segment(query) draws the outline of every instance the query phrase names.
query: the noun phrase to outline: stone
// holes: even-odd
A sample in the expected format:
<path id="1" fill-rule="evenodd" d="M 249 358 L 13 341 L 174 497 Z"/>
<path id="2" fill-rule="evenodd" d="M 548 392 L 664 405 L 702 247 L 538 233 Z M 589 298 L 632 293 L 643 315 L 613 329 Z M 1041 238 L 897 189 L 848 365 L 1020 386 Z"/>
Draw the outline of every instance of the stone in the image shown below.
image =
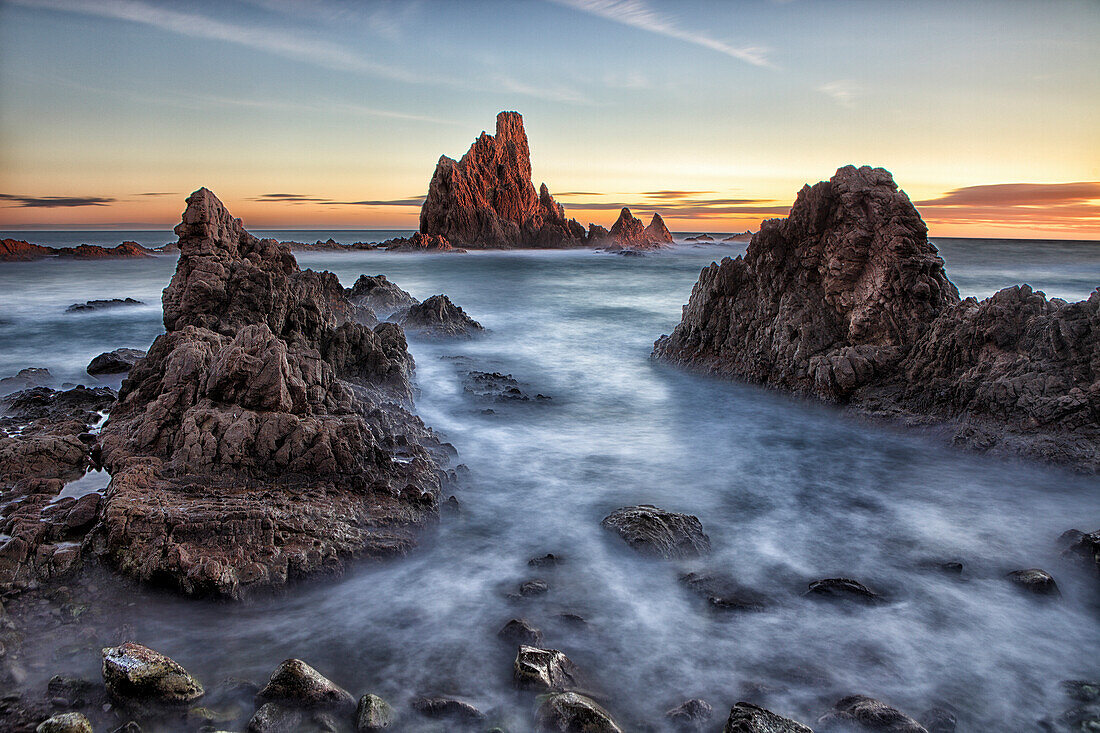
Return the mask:
<path id="1" fill-rule="evenodd" d="M 392 707 L 378 695 L 368 694 L 360 698 L 357 708 L 356 717 L 356 727 L 359 732 L 383 730 L 392 722 L 394 715 Z"/>
<path id="2" fill-rule="evenodd" d="M 51 248 L 30 243 L 24 240 L 2 239 L 0 243 L 0 261 L 29 261 L 43 258 L 53 253 Z"/>
<path id="3" fill-rule="evenodd" d="M 656 244 L 670 244 L 674 242 L 673 237 L 659 214 L 654 213 L 649 224 L 644 231 L 645 236 L 649 242 Z"/>
<path id="4" fill-rule="evenodd" d="M 961 300 L 916 208 L 885 169 L 846 166 L 826 182 L 802 188 L 787 218 L 764 221 L 744 255 L 704 268 L 675 330 L 655 343 L 654 356 L 665 361 L 743 381 L 771 386 L 847 405 L 860 412 L 927 423 L 929 418 L 948 427 L 956 443 L 977 449 L 1022 454 L 1060 462 L 1088 471 L 1100 470 L 1100 397 L 1090 368 L 1100 353 L 1100 290 L 1078 304 L 1049 299 L 1025 285 L 1006 288 L 985 301 Z"/>
<path id="5" fill-rule="evenodd" d="M 202 685 L 178 663 L 157 651 L 133 642 L 126 642 L 120 646 L 102 649 L 102 673 L 106 688 L 113 697 L 141 702 L 184 703 L 201 697 L 204 693 Z"/>
<path id="6" fill-rule="evenodd" d="M 954 733 L 956 729 L 957 723 L 956 716 L 951 711 L 944 708 L 934 707 L 924 712 L 920 717 L 919 721 L 928 733 Z"/>
<path id="7" fill-rule="evenodd" d="M 747 229 L 746 231 L 732 234 L 726 237 L 721 241 L 725 242 L 733 242 L 750 241 L 754 233 Z"/>
<path id="8" fill-rule="evenodd" d="M 723 733 L 813 733 L 812 729 L 793 720 L 783 717 L 756 705 L 746 702 L 739 702 L 731 708 L 729 716 L 723 729 Z"/>
<path id="9" fill-rule="evenodd" d="M 532 567 L 552 567 L 561 564 L 562 558 L 552 553 L 548 553 L 544 555 L 531 558 L 527 564 Z"/>
<path id="10" fill-rule="evenodd" d="M 541 646 L 543 639 L 542 631 L 530 624 L 526 619 L 510 619 L 498 632 L 497 637 L 508 643 L 516 646 L 523 645 L 534 647 Z"/>
<path id="11" fill-rule="evenodd" d="M 852 601 L 865 604 L 876 604 L 883 600 L 880 595 L 858 581 L 848 578 L 826 578 L 809 583 L 808 590 L 803 594 L 809 598 Z"/>
<path id="12" fill-rule="evenodd" d="M 1045 596 L 1061 596 L 1060 591 L 1053 577 L 1043 569 L 1033 568 L 1014 571 L 1005 576 L 1019 587 L 1033 594 Z"/>
<path id="13" fill-rule="evenodd" d="M 495 135 L 482 134 L 458 162 L 444 155 L 439 159 L 420 213 L 420 234 L 443 236 L 454 247 L 558 247 L 584 245 L 584 228 L 574 220 L 567 220 L 562 207 L 553 199 L 544 183 L 537 194 L 532 184 L 529 146 L 521 115 L 515 112 L 502 112 L 497 116 Z"/>
<path id="14" fill-rule="evenodd" d="M 469 338 L 485 330 L 483 326 L 468 316 L 461 307 L 456 305 L 445 295 L 435 295 L 401 312 L 395 317 L 398 323 L 409 332 L 432 337 Z"/>
<path id="15" fill-rule="evenodd" d="M 89 312 L 125 306 L 145 305 L 142 301 L 128 297 L 123 299 L 118 298 L 93 300 L 80 303 L 73 304 L 67 307 L 65 312 L 70 313 Z"/>
<path id="16" fill-rule="evenodd" d="M 706 600 L 711 608 L 722 611 L 762 611 L 768 606 L 768 600 L 763 595 L 744 587 L 728 576 L 724 575 L 708 574 L 691 572 L 681 576 L 679 581 L 693 592 Z"/>
<path id="17" fill-rule="evenodd" d="M 573 692 L 564 692 L 547 695 L 542 699 L 537 711 L 536 720 L 538 730 L 542 733 L 622 733 L 622 729 L 616 724 L 609 713 L 593 700 L 583 695 Z"/>
<path id="18" fill-rule="evenodd" d="M 138 349 L 126 348 L 120 348 L 113 351 L 102 353 L 91 360 L 87 368 L 88 374 L 95 376 L 105 374 L 120 374 L 128 372 L 138 360 L 145 357 L 146 352 Z"/>
<path id="19" fill-rule="evenodd" d="M 699 556 L 710 551 L 710 541 L 698 519 L 691 515 L 666 511 L 650 505 L 625 506 L 602 519 L 601 526 L 616 532 L 632 549 L 644 555 L 666 558 L 687 558 Z"/>
<path id="20" fill-rule="evenodd" d="M 549 591 L 549 586 L 545 581 L 538 579 L 534 579 L 523 582 L 519 587 L 519 594 L 524 597 L 530 597 L 544 594 Z"/>
<path id="21" fill-rule="evenodd" d="M 702 730 L 713 716 L 713 707 L 703 699 L 695 698 L 686 701 L 665 712 L 665 719 L 677 730 Z"/>
<path id="22" fill-rule="evenodd" d="M 1063 547 L 1062 556 L 1092 569 L 1100 575 L 1100 529 L 1089 533 L 1085 533 L 1078 530 L 1068 530 L 1059 538 Z"/>
<path id="23" fill-rule="evenodd" d="M 552 398 L 542 394 L 532 395 L 522 389 L 520 383 L 510 374 L 471 370 L 462 372 L 464 392 L 484 400 L 502 402 L 513 402 L 546 401 Z"/>
<path id="24" fill-rule="evenodd" d="M 354 708 L 357 703 L 350 693 L 329 680 L 312 667 L 301 660 L 292 658 L 281 663 L 271 675 L 268 684 L 257 693 L 257 699 L 275 702 L 279 704 L 307 708 Z"/>
<path id="25" fill-rule="evenodd" d="M 402 555 L 415 547 L 419 530 L 437 519 L 442 467 L 450 458 L 437 439 L 411 411 L 413 361 L 400 326 L 386 322 L 371 328 L 355 321 L 356 308 L 334 274 L 300 270 L 288 246 L 251 236 L 208 189 L 192 193 L 177 232 L 180 252 L 175 273 L 162 298 L 165 330 L 130 372 L 98 440 L 102 464 L 111 473 L 94 550 L 109 565 L 138 580 L 174 587 L 186 594 L 235 598 L 317 572 L 338 573 L 351 558 Z"/>
<path id="26" fill-rule="evenodd" d="M 352 286 L 346 292 L 348 299 L 354 304 L 370 307 L 375 313 L 385 316 L 397 311 L 417 304 L 418 302 L 412 295 L 387 279 L 385 275 L 380 274 L 375 276 L 361 275 Z"/>
<path id="27" fill-rule="evenodd" d="M 269 702 L 260 706 L 249 721 L 247 730 L 251 733 L 295 733 L 301 729 L 304 716 L 302 710 L 295 707 Z"/>
<path id="28" fill-rule="evenodd" d="M 480 723 L 485 720 L 485 715 L 471 704 L 450 697 L 419 697 L 410 702 L 414 710 L 425 717 L 453 722 L 467 725 Z"/>
<path id="29" fill-rule="evenodd" d="M 4 395 L 19 391 L 49 384 L 53 381 L 52 375 L 47 368 L 39 368 L 31 367 L 22 369 L 13 376 L 0 379 L 0 395 Z"/>
<path id="30" fill-rule="evenodd" d="M 35 728 L 35 733 L 93 733 L 93 728 L 87 717 L 80 713 L 74 712 L 68 712 L 54 715 L 41 723 Z"/>
<path id="31" fill-rule="evenodd" d="M 50 699 L 62 702 L 64 707 L 83 708 L 95 697 L 95 687 L 92 682 L 83 679 L 66 677 L 62 675 L 56 675 L 47 682 L 47 695 Z"/>
<path id="32" fill-rule="evenodd" d="M 878 731 L 885 733 L 928 733 L 924 727 L 910 717 L 878 700 L 862 695 L 853 695 L 841 699 L 835 704 L 834 709 L 818 719 L 819 731 L 847 731 L 854 725 L 859 726 L 861 730 Z"/>
<path id="33" fill-rule="evenodd" d="M 463 252 L 464 250 L 455 250 L 445 236 L 425 234 L 418 232 L 407 238 L 396 238 L 382 242 L 379 246 L 393 252 L 424 252 L 428 251 L 447 252 Z"/>
<path id="34" fill-rule="evenodd" d="M 513 678 L 520 687 L 556 691 L 565 691 L 578 687 L 580 674 L 575 664 L 562 651 L 551 649 L 543 649 L 526 645 L 520 645 L 513 666 Z"/>

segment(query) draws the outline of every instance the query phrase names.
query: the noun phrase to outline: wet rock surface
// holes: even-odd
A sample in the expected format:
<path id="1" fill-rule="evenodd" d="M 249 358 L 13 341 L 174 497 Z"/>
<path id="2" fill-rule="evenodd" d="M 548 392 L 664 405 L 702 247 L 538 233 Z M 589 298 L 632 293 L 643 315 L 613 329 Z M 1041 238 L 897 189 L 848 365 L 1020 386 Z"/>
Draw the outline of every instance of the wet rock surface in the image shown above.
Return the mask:
<path id="1" fill-rule="evenodd" d="M 1012 571 L 1006 576 L 1010 581 L 1020 588 L 1035 595 L 1057 597 L 1062 595 L 1053 577 L 1046 571 L 1036 568 Z"/>
<path id="2" fill-rule="evenodd" d="M 93 358 L 87 367 L 87 373 L 91 375 L 116 374 L 127 373 L 138 360 L 145 357 L 146 352 L 138 349 L 126 348 L 120 348 L 112 351 L 103 353 Z"/>
<path id="3" fill-rule="evenodd" d="M 833 710 L 820 717 L 817 722 L 818 730 L 824 732 L 849 730 L 853 728 L 863 731 L 881 731 L 885 733 L 927 733 L 926 729 L 916 721 L 898 710 L 878 700 L 862 695 L 852 695 L 837 701 Z"/>
<path id="4" fill-rule="evenodd" d="M 420 234 L 443 236 L 454 247 L 557 247 L 582 245 L 585 239 L 584 228 L 574 220 L 566 220 L 563 207 L 555 201 L 543 183 L 537 194 L 532 183 L 529 145 L 521 116 L 515 112 L 502 112 L 497 116 L 495 135 L 482 134 L 458 162 L 444 155 L 439 159 L 420 213 Z"/>
<path id="5" fill-rule="evenodd" d="M 687 558 L 699 556 L 710 551 L 710 541 L 698 519 L 691 515 L 666 511 L 650 505 L 640 505 L 621 508 L 602 519 L 601 525 L 615 532 L 633 549 L 643 555 L 664 558 Z"/>
<path id="6" fill-rule="evenodd" d="M 580 686 L 580 674 L 578 668 L 563 652 L 553 649 L 545 649 L 524 645 L 520 645 L 513 666 L 513 677 L 519 687 L 555 691 L 566 691 Z"/>
<path id="7" fill-rule="evenodd" d="M 461 252 L 465 250 L 455 250 L 445 236 L 439 235 L 423 234 L 418 232 L 407 238 L 396 238 L 382 242 L 379 246 L 389 251 L 398 252 Z"/>
<path id="8" fill-rule="evenodd" d="M 129 297 L 122 299 L 117 298 L 93 300 L 71 305 L 66 308 L 66 313 L 77 313 L 98 311 L 106 309 L 128 306 L 144 305 L 145 304 L 141 301 Z"/>
<path id="9" fill-rule="evenodd" d="M 16 375 L 0 379 L 0 395 L 5 395 L 14 392 L 39 386 L 47 386 L 53 382 L 53 377 L 47 368 L 34 367 L 20 369 Z"/>
<path id="10" fill-rule="evenodd" d="M 281 663 L 272 674 L 267 684 L 257 694 L 257 700 L 271 701 L 282 705 L 309 708 L 355 709 L 356 705 L 355 699 L 351 694 L 328 679 L 311 666 L 299 659 L 288 659 Z"/>
<path id="11" fill-rule="evenodd" d="M 858 581 L 848 578 L 827 578 L 811 582 L 805 594 L 808 597 L 817 599 L 850 601 L 870 605 L 880 603 L 884 601 L 882 596 Z"/>
<path id="12" fill-rule="evenodd" d="M 690 572 L 680 577 L 680 582 L 695 594 L 706 600 L 709 607 L 718 611 L 763 611 L 770 601 L 763 595 L 741 585 L 728 575 Z"/>
<path id="13" fill-rule="evenodd" d="M 616 724 L 609 713 L 593 700 L 574 691 L 547 695 L 541 702 L 537 711 L 537 726 L 540 733 L 622 733 L 622 729 Z"/>
<path id="14" fill-rule="evenodd" d="M 499 372 L 487 372 L 475 370 L 463 371 L 463 391 L 480 399 L 491 401 L 508 402 L 549 401 L 551 397 L 538 393 L 533 395 L 521 388 L 524 386 L 510 374 L 503 374 Z"/>
<path id="15" fill-rule="evenodd" d="M 408 331 L 422 336 L 442 338 L 470 338 L 484 331 L 483 326 L 468 316 L 462 308 L 456 305 L 445 295 L 435 295 L 393 315 L 393 319 Z"/>
<path id="16" fill-rule="evenodd" d="M 24 240 L 2 239 L 0 243 L 0 261 L 27 261 L 53 257 L 77 259 L 101 259 L 143 257 L 153 256 L 154 252 L 132 241 L 124 242 L 114 247 L 84 244 L 74 247 L 55 248 L 33 244 Z"/>
<path id="17" fill-rule="evenodd" d="M 82 713 L 71 712 L 56 714 L 44 721 L 35 728 L 36 733 L 93 733 L 93 728 L 89 720 Z"/>
<path id="18" fill-rule="evenodd" d="M 410 307 L 419 303 L 414 297 L 394 283 L 388 280 L 384 274 L 373 276 L 361 275 L 356 281 L 351 288 L 346 290 L 347 297 L 353 304 L 368 307 L 378 315 L 385 317 L 398 310 Z"/>
<path id="19" fill-rule="evenodd" d="M 173 586 L 186 593 L 239 597 L 248 589 L 281 584 L 292 578 L 322 571 L 338 571 L 349 557 L 402 554 L 415 546 L 417 529 L 437 517 L 442 453 L 435 438 L 409 410 L 411 361 L 400 326 L 384 323 L 372 329 L 353 321 L 354 309 L 334 274 L 300 270 L 288 247 L 251 236 L 209 190 L 194 192 L 178 228 L 180 255 L 175 274 L 163 297 L 165 330 L 131 371 L 100 439 L 102 462 L 112 474 L 96 542 L 97 553 L 122 572 L 139 579 Z"/>
<path id="20" fill-rule="evenodd" d="M 1049 299 L 1025 285 L 1006 288 L 985 301 L 960 300 L 917 210 L 885 169 L 847 166 L 828 181 L 802 188 L 788 218 L 765 221 L 744 255 L 704 268 L 676 329 L 656 342 L 653 355 L 663 360 L 741 380 L 778 387 L 845 404 L 873 414 L 909 420 L 930 418 L 950 428 L 957 443 L 978 449 L 1022 453 L 1092 471 L 1100 470 L 1100 395 L 1095 368 L 1100 350 L 1100 291 L 1078 304 Z"/>
<path id="21" fill-rule="evenodd" d="M 108 692 L 115 698 L 142 702 L 183 703 L 199 698 L 205 693 L 202 685 L 178 663 L 163 654 L 136 643 L 128 642 L 120 646 L 103 649 L 103 679 Z"/>
<path id="22" fill-rule="evenodd" d="M 722 733 L 813 733 L 812 729 L 795 721 L 776 714 L 766 709 L 747 702 L 738 702 L 731 709 Z"/>
<path id="23" fill-rule="evenodd" d="M 675 730 L 682 731 L 703 730 L 713 716 L 713 707 L 703 699 L 696 698 L 687 700 L 666 712 L 665 718 Z"/>
<path id="24" fill-rule="evenodd" d="M 498 632 L 497 637 L 507 643 L 517 646 L 541 647 L 543 639 L 543 633 L 526 620 L 526 619 L 510 619 Z"/>
<path id="25" fill-rule="evenodd" d="M 433 719 L 448 721 L 456 724 L 471 725 L 480 723 L 485 720 L 485 715 L 473 705 L 463 701 L 447 697 L 418 697 L 411 702 L 411 707 L 422 716 Z"/>
<path id="26" fill-rule="evenodd" d="M 356 712 L 356 730 L 360 732 L 382 730 L 388 727 L 393 720 L 394 714 L 392 707 L 378 695 L 368 694 L 360 698 Z"/>

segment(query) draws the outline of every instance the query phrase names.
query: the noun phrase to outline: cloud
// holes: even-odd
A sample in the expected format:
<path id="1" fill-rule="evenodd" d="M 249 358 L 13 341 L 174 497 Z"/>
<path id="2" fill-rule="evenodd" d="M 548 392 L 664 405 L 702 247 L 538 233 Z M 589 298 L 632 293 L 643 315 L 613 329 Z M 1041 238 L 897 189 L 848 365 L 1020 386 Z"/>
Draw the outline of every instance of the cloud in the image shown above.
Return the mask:
<path id="1" fill-rule="evenodd" d="M 697 198 L 695 194 L 711 192 L 661 191 L 641 194 L 648 197 L 654 194 L 669 194 L 658 200 L 625 200 L 613 202 L 570 202 L 570 210 L 583 211 L 617 211 L 625 207 L 636 213 L 659 213 L 662 217 L 707 219 L 736 216 L 743 217 L 759 216 L 763 217 L 786 216 L 791 206 L 771 199 Z"/>
<path id="2" fill-rule="evenodd" d="M 915 202 L 916 206 L 929 207 L 973 206 L 1045 206 L 1049 204 L 1070 204 L 1096 200 L 1100 202 L 1100 182 L 1075 182 L 1050 184 L 1018 183 L 990 184 L 965 187 L 951 190 L 938 198 Z"/>
<path id="3" fill-rule="evenodd" d="M 1029 183 L 1008 183 L 971 186 L 951 190 L 937 198 L 914 202 L 927 220 L 940 223 L 961 223 L 1071 230 L 1095 230 L 1100 223 L 1100 181 L 1043 184 Z"/>
<path id="4" fill-rule="evenodd" d="M 861 92 L 860 88 L 853 80 L 835 80 L 821 85 L 816 88 L 817 91 L 830 97 L 841 106 L 849 108 L 854 107 L 855 100 L 860 96 Z"/>
<path id="5" fill-rule="evenodd" d="M 611 21 L 706 48 L 756 66 L 767 67 L 774 66 L 767 58 L 767 49 L 751 46 L 734 46 L 703 33 L 690 31 L 680 27 L 673 18 L 652 9 L 642 0 L 550 0 L 559 4 Z"/>
<path id="6" fill-rule="evenodd" d="M 57 208 L 91 206 L 105 206 L 115 202 L 115 198 L 87 196 L 70 197 L 56 196 L 44 196 L 40 197 L 5 194 L 0 194 L 0 201 L 11 202 L 10 207 L 41 208 Z"/>
<path id="7" fill-rule="evenodd" d="M 142 193 L 131 194 L 135 196 L 148 197 L 173 196 L 181 195 L 175 192 L 146 192 Z"/>
<path id="8" fill-rule="evenodd" d="M 251 199 L 252 201 L 266 203 L 287 203 L 291 204 L 318 203 L 337 206 L 410 206 L 421 207 L 426 197 L 422 195 L 399 199 L 379 200 L 344 201 L 302 194 L 286 193 L 265 193 Z"/>
<path id="9" fill-rule="evenodd" d="M 272 12 L 298 19 L 306 19 L 343 27 L 354 25 L 390 40 L 399 40 L 405 28 L 413 25 L 415 16 L 419 10 L 421 3 L 408 0 L 398 3 L 383 2 L 371 3 L 360 0 L 244 0 L 250 4 Z"/>
<path id="10" fill-rule="evenodd" d="M 658 191 L 644 192 L 642 195 L 649 197 L 663 199 L 680 199 L 692 197 L 704 194 L 715 193 L 712 191 L 691 191 L 669 190 Z"/>

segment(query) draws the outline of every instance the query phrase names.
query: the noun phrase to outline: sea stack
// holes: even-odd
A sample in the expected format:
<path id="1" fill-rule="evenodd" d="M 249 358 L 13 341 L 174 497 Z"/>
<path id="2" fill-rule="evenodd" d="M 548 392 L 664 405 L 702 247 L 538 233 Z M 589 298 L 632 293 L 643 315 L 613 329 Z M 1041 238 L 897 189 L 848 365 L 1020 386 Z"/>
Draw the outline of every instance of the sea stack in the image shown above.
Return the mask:
<path id="1" fill-rule="evenodd" d="M 112 478 L 105 496 L 96 550 L 119 570 L 138 579 L 176 587 L 186 593 L 237 598 L 253 587 L 276 585 L 306 574 L 339 569 L 348 557 L 401 554 L 416 544 L 416 528 L 436 518 L 443 453 L 428 429 L 410 411 L 412 362 L 401 327 L 387 322 L 371 328 L 353 320 L 357 313 L 334 274 L 300 270 L 287 244 L 254 238 L 205 187 L 190 195 L 179 227 L 180 262 L 163 298 L 165 332 L 131 370 L 101 436 L 99 453 Z"/>
<path id="2" fill-rule="evenodd" d="M 659 214 L 654 213 L 649 224 L 644 231 L 647 238 L 652 242 L 660 244 L 669 244 L 673 243 L 673 237 Z"/>
<path id="3" fill-rule="evenodd" d="M 802 188 L 787 219 L 765 220 L 743 256 L 704 268 L 674 332 L 656 341 L 654 355 L 664 360 L 742 380 L 788 389 L 890 416 L 932 418 L 951 426 L 956 442 L 1063 461 L 1088 471 L 1100 470 L 1100 386 L 1094 366 L 1100 362 L 1100 290 L 1079 304 L 1049 299 L 1025 285 L 1008 288 L 981 302 L 959 297 L 915 207 L 885 169 L 846 166 L 828 181 Z"/>
<path id="4" fill-rule="evenodd" d="M 495 136 L 483 132 L 459 162 L 443 155 L 439 160 L 420 214 L 420 234 L 442 236 L 454 246 L 471 248 L 550 247 L 581 246 L 585 241 L 585 230 L 576 220 L 566 219 L 563 207 L 554 200 L 544 183 L 536 194 L 532 181 L 529 145 L 520 113 L 504 111 L 497 115 Z"/>

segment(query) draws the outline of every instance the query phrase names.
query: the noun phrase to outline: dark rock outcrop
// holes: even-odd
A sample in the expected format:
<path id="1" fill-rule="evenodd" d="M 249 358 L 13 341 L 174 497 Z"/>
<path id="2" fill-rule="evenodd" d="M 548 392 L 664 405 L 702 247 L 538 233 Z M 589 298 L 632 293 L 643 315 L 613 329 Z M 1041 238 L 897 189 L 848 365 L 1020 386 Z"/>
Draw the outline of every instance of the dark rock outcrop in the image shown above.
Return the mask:
<path id="1" fill-rule="evenodd" d="M 408 409 L 412 363 L 400 326 L 384 323 L 372 329 L 350 320 L 355 311 L 334 274 L 300 270 L 288 246 L 251 236 L 211 192 L 202 188 L 190 196 L 178 233 L 180 254 L 176 272 L 163 297 L 165 331 L 130 372 L 101 437 L 102 462 L 112 474 L 95 549 L 120 571 L 142 580 L 175 587 L 187 593 L 238 597 L 251 588 L 280 584 L 298 575 L 339 570 L 348 557 L 402 554 L 415 545 L 416 529 L 436 519 L 443 454 L 431 433 Z"/>
<path id="2" fill-rule="evenodd" d="M 0 396 L 35 387 L 47 385 L 53 381 L 53 377 L 47 368 L 29 367 L 20 370 L 15 376 L 0 378 Z"/>
<path id="3" fill-rule="evenodd" d="M 75 712 L 58 713 L 44 721 L 35 728 L 35 733 L 93 733 L 93 727 L 85 715 Z"/>
<path id="4" fill-rule="evenodd" d="M 812 729 L 793 720 L 783 717 L 756 705 L 746 702 L 739 702 L 732 707 L 722 733 L 813 733 Z"/>
<path id="5" fill-rule="evenodd" d="M 850 731 L 854 726 L 857 730 L 878 731 L 885 733 L 928 733 L 926 729 L 912 718 L 878 700 L 862 695 L 853 695 L 841 699 L 835 704 L 834 709 L 818 719 L 818 731 Z"/>
<path id="6" fill-rule="evenodd" d="M 827 578 L 811 582 L 804 595 L 811 598 L 834 600 L 847 600 L 867 604 L 876 604 L 883 600 L 881 596 L 858 581 L 848 578 Z"/>
<path id="7" fill-rule="evenodd" d="M 1036 568 L 1019 570 L 1011 572 L 1007 575 L 1008 579 L 1022 589 L 1037 595 L 1048 596 L 1061 596 L 1060 591 L 1053 577 L 1046 571 Z"/>
<path id="8" fill-rule="evenodd" d="M 154 255 L 154 251 L 131 241 L 124 242 L 112 248 L 95 245 L 84 244 L 74 247 L 55 248 L 37 245 L 21 240 L 5 239 L 0 241 L 0 261 L 28 261 L 54 256 L 62 258 L 83 259 L 100 259 L 146 257 Z"/>
<path id="9" fill-rule="evenodd" d="M 579 671 L 575 664 L 562 652 L 554 649 L 544 649 L 526 645 L 520 645 L 513 666 L 514 681 L 521 687 L 539 689 L 545 691 L 565 691 L 579 687 Z"/>
<path id="10" fill-rule="evenodd" d="M 643 232 L 648 240 L 656 244 L 670 244 L 674 242 L 673 237 L 659 214 L 654 213 L 649 224 Z"/>
<path id="11" fill-rule="evenodd" d="M 474 725 L 483 722 L 486 716 L 474 706 L 466 702 L 448 697 L 418 697 L 411 702 L 412 709 L 427 718 L 447 721 L 460 725 Z"/>
<path id="12" fill-rule="evenodd" d="M 532 395 L 522 389 L 520 383 L 510 374 L 503 374 L 499 372 L 486 372 L 475 370 L 463 371 L 463 391 L 484 400 L 504 402 L 527 402 L 533 400 L 546 401 L 552 398 L 540 393 Z"/>
<path id="13" fill-rule="evenodd" d="M 542 698 L 536 716 L 537 727 L 540 733 L 622 733 L 622 729 L 616 724 L 609 713 L 593 700 L 575 692 L 565 692 L 548 695 Z"/>
<path id="14" fill-rule="evenodd" d="M 124 299 L 119 298 L 94 300 L 73 304 L 66 308 L 66 313 L 85 312 L 95 311 L 123 306 L 145 305 L 142 301 L 128 297 Z"/>
<path id="15" fill-rule="evenodd" d="M 1005 289 L 981 303 L 971 298 L 961 301 L 916 209 L 884 169 L 847 167 L 828 181 L 802 188 L 788 218 L 765 221 L 743 256 L 704 268 L 676 329 L 655 343 L 656 358 L 738 379 L 778 387 L 850 405 L 870 413 L 926 421 L 931 418 L 952 427 L 957 442 L 981 449 L 993 448 L 1067 462 L 1094 472 L 1100 465 L 1100 292 L 1075 305 L 1048 298 L 1024 285 Z"/>
<path id="16" fill-rule="evenodd" d="M 446 237 L 439 235 L 425 234 L 417 232 L 407 238 L 396 238 L 382 242 L 378 247 L 394 252 L 416 252 L 433 251 L 446 252 L 459 251 L 454 249 Z"/>
<path id="17" fill-rule="evenodd" d="M 690 572 L 680 577 L 680 582 L 697 595 L 705 599 L 711 608 L 721 611 L 762 611 L 768 606 L 768 599 L 761 594 L 744 587 L 728 576 Z"/>
<path id="18" fill-rule="evenodd" d="M 562 247 L 584 245 L 584 228 L 574 220 L 567 220 L 562 207 L 553 199 L 544 183 L 537 194 L 531 180 L 530 151 L 521 116 L 515 112 L 502 112 L 497 116 L 495 136 L 482 133 L 459 162 L 443 155 L 439 160 L 420 214 L 420 234 L 441 235 L 452 245 L 463 247 Z"/>
<path id="19" fill-rule="evenodd" d="M 703 730 L 713 715 L 713 707 L 703 699 L 696 698 L 687 700 L 666 712 L 664 717 L 674 729 L 681 731 L 696 731 Z"/>
<path id="20" fill-rule="evenodd" d="M 691 242 L 697 242 L 710 243 L 715 241 L 714 238 L 709 235 L 704 233 L 699 235 L 688 237 L 684 240 Z"/>
<path id="21" fill-rule="evenodd" d="M 392 317 L 408 331 L 431 337 L 469 338 L 485 330 L 483 326 L 468 316 L 461 307 L 456 305 L 445 295 L 434 295 Z"/>
<path id="22" fill-rule="evenodd" d="M 659 215 L 654 214 L 649 227 L 644 226 L 642 221 L 633 216 L 628 208 L 624 207 L 610 231 L 600 240 L 595 240 L 590 232 L 591 244 L 602 244 L 612 251 L 622 250 L 627 251 L 647 250 L 656 249 L 672 242 L 672 238 Z"/>
<path id="23" fill-rule="evenodd" d="M 356 730 L 360 733 L 371 731 L 383 730 L 388 727 L 394 717 L 394 712 L 391 706 L 382 698 L 374 694 L 366 694 L 359 699 L 356 712 Z"/>
<path id="24" fill-rule="evenodd" d="M 354 709 L 356 705 L 355 698 L 345 690 L 329 680 L 311 666 L 299 659 L 288 659 L 281 663 L 271 675 L 268 684 L 257 693 L 257 700 L 272 702 L 285 706 L 304 708 L 317 708 Z"/>
<path id="25" fill-rule="evenodd" d="M 641 554 L 665 558 L 684 558 L 695 557 L 710 551 L 710 541 L 698 519 L 691 515 L 666 511 L 650 505 L 639 505 L 618 509 L 603 519 L 600 525 L 616 532 L 630 547 Z"/>
<path id="26" fill-rule="evenodd" d="M 409 293 L 387 279 L 385 275 L 380 274 L 375 276 L 361 275 L 351 288 L 347 289 L 346 293 L 349 300 L 354 304 L 368 307 L 376 313 L 385 316 L 398 310 L 416 305 L 418 301 Z"/>
<path id="27" fill-rule="evenodd" d="M 47 247 L 30 243 L 24 240 L 2 239 L 0 243 L 0 261 L 27 261 L 40 259 L 53 254 L 53 250 Z"/>
<path id="28" fill-rule="evenodd" d="M 531 624 L 525 619 L 518 619 L 512 618 L 497 633 L 498 638 L 507 643 L 519 646 L 540 647 L 543 640 L 542 632 Z"/>
<path id="29" fill-rule="evenodd" d="M 138 360 L 145 357 L 146 352 L 138 349 L 126 348 L 120 348 L 113 351 L 103 353 L 92 359 L 87 368 L 87 372 L 91 375 L 112 374 L 119 374 L 128 372 Z"/>
<path id="30" fill-rule="evenodd" d="M 726 237 L 721 241 L 725 242 L 733 242 L 750 241 L 754 233 L 747 229 L 746 231 L 732 234 Z"/>
<path id="31" fill-rule="evenodd" d="M 1096 571 L 1100 576 L 1100 529 L 1090 533 L 1086 533 L 1073 529 L 1066 532 L 1059 538 L 1062 544 L 1062 557 L 1079 562 Z"/>

